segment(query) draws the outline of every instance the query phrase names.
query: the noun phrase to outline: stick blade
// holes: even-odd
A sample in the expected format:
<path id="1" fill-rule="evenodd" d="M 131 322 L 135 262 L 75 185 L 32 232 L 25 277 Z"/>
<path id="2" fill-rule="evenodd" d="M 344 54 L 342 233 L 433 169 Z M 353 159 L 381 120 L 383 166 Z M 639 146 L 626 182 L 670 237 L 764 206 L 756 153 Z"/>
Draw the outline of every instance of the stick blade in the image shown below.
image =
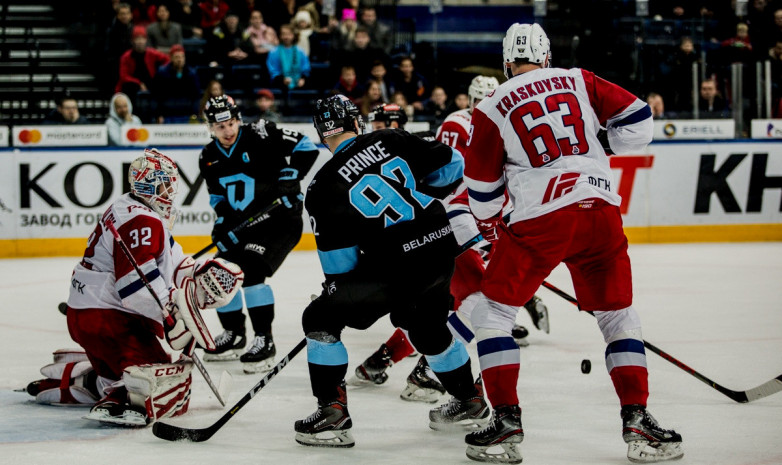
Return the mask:
<path id="1" fill-rule="evenodd" d="M 152 428 L 153 434 L 158 438 L 169 441 L 178 441 L 201 442 L 208 440 L 214 433 L 211 428 L 195 429 L 191 429 L 183 428 L 168 424 L 159 422 L 155 422 Z"/>

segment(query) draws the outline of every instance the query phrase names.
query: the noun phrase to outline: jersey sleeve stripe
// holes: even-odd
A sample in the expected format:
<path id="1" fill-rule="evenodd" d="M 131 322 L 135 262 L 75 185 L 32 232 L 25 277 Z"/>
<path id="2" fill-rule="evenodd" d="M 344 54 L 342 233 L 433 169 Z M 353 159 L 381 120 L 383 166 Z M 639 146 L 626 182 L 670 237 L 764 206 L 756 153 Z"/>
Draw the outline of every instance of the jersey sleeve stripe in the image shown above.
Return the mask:
<path id="1" fill-rule="evenodd" d="M 119 288 L 118 292 L 121 299 L 125 299 L 146 286 L 144 282 L 139 278 L 137 273 L 134 272 L 120 279 L 117 283 Z M 144 274 L 148 282 L 152 283 L 156 279 L 161 277 L 159 269 L 156 267 L 150 272 Z M 126 280 L 131 282 L 121 287 L 119 287 L 121 283 Z"/>
<path id="2" fill-rule="evenodd" d="M 308 151 L 317 150 L 317 148 L 313 142 L 307 136 L 303 136 L 303 137 L 296 145 L 291 152 L 304 151 Z"/>
<path id="3" fill-rule="evenodd" d="M 214 209 L 220 202 L 226 201 L 226 199 L 224 196 L 215 194 L 210 194 L 209 202 L 211 207 Z"/>
<path id="4" fill-rule="evenodd" d="M 357 265 L 359 253 L 359 249 L 356 245 L 352 247 L 339 249 L 328 251 L 324 251 L 318 250 L 318 254 L 324 274 L 342 274 L 353 270 Z"/>
<path id="5" fill-rule="evenodd" d="M 463 177 L 464 169 L 464 159 L 462 155 L 459 151 L 452 148 L 452 154 L 450 162 L 444 166 L 426 176 L 424 182 L 428 185 L 434 187 L 444 187 L 457 181 Z"/>
<path id="6" fill-rule="evenodd" d="M 642 108 L 634 112 L 620 120 L 613 123 L 612 122 L 612 126 L 617 127 L 631 125 L 652 117 L 652 114 L 649 106 L 645 104 Z"/>
<path id="7" fill-rule="evenodd" d="M 462 209 L 457 209 L 449 210 L 448 209 L 447 214 L 449 221 L 459 216 L 464 215 L 471 215 L 470 211 L 466 208 Z"/>
<path id="8" fill-rule="evenodd" d="M 493 190 L 488 192 L 484 192 L 468 188 L 468 193 L 470 198 L 475 200 L 479 202 L 489 202 L 503 196 L 505 191 L 505 187 L 504 184 L 497 187 Z"/>

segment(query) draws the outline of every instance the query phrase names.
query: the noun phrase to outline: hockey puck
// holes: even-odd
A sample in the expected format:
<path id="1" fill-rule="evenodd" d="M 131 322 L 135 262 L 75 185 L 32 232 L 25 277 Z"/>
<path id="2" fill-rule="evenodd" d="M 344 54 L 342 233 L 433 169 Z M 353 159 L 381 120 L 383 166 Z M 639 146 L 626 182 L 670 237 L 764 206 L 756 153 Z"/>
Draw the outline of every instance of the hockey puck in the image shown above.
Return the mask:
<path id="1" fill-rule="evenodd" d="M 591 364 L 590 360 L 586 359 L 583 359 L 581 363 L 581 372 L 585 374 L 586 374 L 590 373 L 591 369 Z"/>
<path id="2" fill-rule="evenodd" d="M 60 304 L 59 302 L 58 309 L 61 314 L 66 315 L 67 311 L 67 305 L 65 302 L 61 302 Z"/>

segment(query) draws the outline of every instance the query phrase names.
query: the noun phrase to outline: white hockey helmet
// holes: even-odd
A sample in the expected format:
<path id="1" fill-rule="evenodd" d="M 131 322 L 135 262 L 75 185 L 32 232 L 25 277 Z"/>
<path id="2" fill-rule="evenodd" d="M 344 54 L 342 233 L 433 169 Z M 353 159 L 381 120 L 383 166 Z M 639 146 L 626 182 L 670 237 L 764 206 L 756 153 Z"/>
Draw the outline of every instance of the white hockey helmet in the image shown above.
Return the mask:
<path id="1" fill-rule="evenodd" d="M 536 23 L 530 24 L 525 24 L 515 23 L 509 27 L 503 40 L 503 66 L 505 74 L 509 79 L 513 76 L 510 73 L 510 64 L 519 60 L 542 65 L 547 68 L 550 64 L 550 42 L 545 32 L 541 26 Z"/>
<path id="2" fill-rule="evenodd" d="M 179 175 L 177 165 L 172 159 L 155 149 L 144 149 L 144 154 L 133 161 L 130 166 L 128 174 L 131 193 L 143 202 L 168 222 L 168 227 L 172 226 L 175 215 L 173 204 L 178 190 L 178 179 Z"/>
<path id="3" fill-rule="evenodd" d="M 485 98 L 499 86 L 499 82 L 496 78 L 482 75 L 479 75 L 472 79 L 471 83 L 468 89 L 468 94 L 470 102 L 469 106 L 470 110 L 474 109 L 477 100 L 481 100 Z"/>

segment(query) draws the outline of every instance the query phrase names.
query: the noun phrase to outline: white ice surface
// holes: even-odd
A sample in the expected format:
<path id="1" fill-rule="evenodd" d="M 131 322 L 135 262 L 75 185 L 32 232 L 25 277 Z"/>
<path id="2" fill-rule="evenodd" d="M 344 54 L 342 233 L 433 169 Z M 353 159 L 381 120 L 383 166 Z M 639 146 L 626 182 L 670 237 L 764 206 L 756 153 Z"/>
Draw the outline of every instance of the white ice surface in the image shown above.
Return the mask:
<path id="1" fill-rule="evenodd" d="M 98 426 L 80 418 L 87 410 L 36 405 L 27 394 L 12 391 L 39 377 L 39 368 L 50 362 L 53 349 L 74 347 L 57 304 L 66 298 L 74 258 L 0 260 L 0 464 L 166 464 L 439 464 L 474 463 L 464 456 L 463 435 L 436 432 L 428 429 L 428 405 L 404 402 L 398 397 L 415 359 L 406 359 L 390 369 L 390 380 L 383 386 L 348 389 L 356 447 L 344 450 L 308 448 L 294 442 L 293 422 L 312 413 L 316 404 L 310 390 L 304 351 L 208 441 L 201 443 L 169 443 L 152 436 L 151 428 L 132 430 Z M 630 252 L 634 268 L 635 305 L 642 317 L 645 339 L 719 384 L 734 390 L 748 390 L 782 374 L 782 243 L 741 244 L 631 245 Z M 521 350 L 521 372 L 518 390 L 522 402 L 525 439 L 521 447 L 525 464 L 629 464 L 621 437 L 617 398 L 603 364 L 604 343 L 592 316 L 578 313 L 574 306 L 543 288 L 538 293 L 548 306 L 551 320 L 551 335 L 536 330 L 523 310 L 516 320 L 530 329 L 530 346 Z M 680 464 L 739 465 L 782 464 L 782 393 L 741 405 L 655 354 L 647 352 L 651 394 L 648 407 L 664 427 L 674 428 L 683 435 L 685 455 Z M 318 293 L 322 276 L 315 252 L 294 252 L 271 281 L 277 302 L 274 332 L 280 358 L 303 337 L 299 318 L 312 293 Z M 195 369 L 190 413 L 171 422 L 190 427 L 205 427 L 224 413 Z M 348 329 L 342 335 L 350 356 L 349 373 L 393 331 L 386 317 L 364 332 Z M 262 376 L 243 374 L 238 362 L 206 364 L 214 377 L 225 367 L 234 375 L 234 387 L 227 402 L 233 406 Z M 559 266 L 547 280 L 572 294 L 571 280 L 565 268 Z M 582 358 L 592 360 L 592 373 L 586 376 L 579 371 Z M 207 322 L 216 334 L 220 327 L 215 313 L 206 313 Z"/>

